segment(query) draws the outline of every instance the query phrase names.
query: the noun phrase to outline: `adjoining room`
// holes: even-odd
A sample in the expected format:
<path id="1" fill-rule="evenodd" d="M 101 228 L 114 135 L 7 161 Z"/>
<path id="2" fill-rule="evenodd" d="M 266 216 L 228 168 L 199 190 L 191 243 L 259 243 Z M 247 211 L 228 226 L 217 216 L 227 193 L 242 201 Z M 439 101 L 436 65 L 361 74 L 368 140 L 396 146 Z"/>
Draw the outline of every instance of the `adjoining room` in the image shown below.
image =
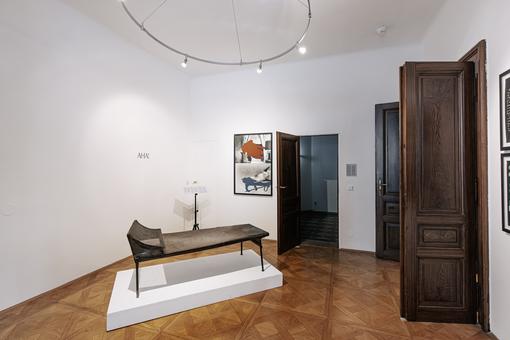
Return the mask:
<path id="1" fill-rule="evenodd" d="M 338 248 L 338 232 L 339 228 L 338 217 L 338 135 L 320 135 L 316 136 L 301 136 L 300 140 L 301 204 L 300 229 L 302 244 L 313 244 Z"/>

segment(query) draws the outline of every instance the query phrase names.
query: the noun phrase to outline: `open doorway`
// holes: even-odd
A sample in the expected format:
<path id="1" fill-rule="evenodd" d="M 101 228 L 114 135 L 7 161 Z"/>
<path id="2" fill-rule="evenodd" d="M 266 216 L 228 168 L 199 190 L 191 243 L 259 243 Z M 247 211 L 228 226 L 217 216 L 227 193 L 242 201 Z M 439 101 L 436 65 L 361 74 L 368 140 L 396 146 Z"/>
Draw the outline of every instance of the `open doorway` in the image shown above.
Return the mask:
<path id="1" fill-rule="evenodd" d="M 277 186 L 278 190 L 277 201 L 277 246 L 279 255 L 299 245 L 304 241 L 311 241 L 316 245 L 328 245 L 338 247 L 338 135 L 311 136 L 297 136 L 277 131 L 276 135 L 277 161 Z M 313 197 L 313 179 L 311 183 L 304 179 L 306 188 L 302 189 L 302 176 L 301 167 L 304 167 L 304 176 L 315 179 L 317 184 L 317 192 L 321 195 Z M 332 230 L 333 234 L 327 238 L 317 239 L 326 229 Z M 303 151 L 300 146 L 302 137 L 305 144 Z M 307 197 L 302 207 L 302 195 Z M 307 219 L 305 213 L 310 213 L 311 218 Z M 317 218 L 312 215 L 323 215 L 323 218 Z M 304 225 L 302 222 L 304 216 Z"/>
<path id="2" fill-rule="evenodd" d="M 338 227 L 339 223 L 338 208 L 338 135 L 300 136 L 300 164 L 301 212 L 299 221 L 300 225 L 301 243 L 333 247 L 338 248 Z"/>

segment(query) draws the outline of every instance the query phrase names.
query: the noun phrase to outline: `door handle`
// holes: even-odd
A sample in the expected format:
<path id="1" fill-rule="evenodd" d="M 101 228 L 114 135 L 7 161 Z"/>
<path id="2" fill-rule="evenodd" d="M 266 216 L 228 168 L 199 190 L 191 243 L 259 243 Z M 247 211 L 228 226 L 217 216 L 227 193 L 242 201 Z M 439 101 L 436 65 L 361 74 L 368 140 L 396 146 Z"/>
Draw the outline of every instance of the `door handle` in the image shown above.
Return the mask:
<path id="1" fill-rule="evenodd" d="M 278 188 L 283 189 L 287 189 L 287 186 L 281 186 Z"/>
<path id="2" fill-rule="evenodd" d="M 379 196 L 383 196 L 383 187 L 385 187 L 388 185 L 384 183 L 382 183 L 382 179 L 378 179 L 378 188 Z"/>

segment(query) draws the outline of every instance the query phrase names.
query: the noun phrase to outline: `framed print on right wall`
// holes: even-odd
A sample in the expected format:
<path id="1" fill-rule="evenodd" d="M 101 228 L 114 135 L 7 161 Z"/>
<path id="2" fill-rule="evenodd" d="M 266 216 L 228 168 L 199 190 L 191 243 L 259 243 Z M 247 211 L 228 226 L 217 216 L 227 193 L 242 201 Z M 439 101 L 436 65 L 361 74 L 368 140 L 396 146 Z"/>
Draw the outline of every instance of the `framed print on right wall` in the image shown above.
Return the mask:
<path id="1" fill-rule="evenodd" d="M 510 150 L 510 69 L 504 73 L 500 75 L 500 114 L 501 146 L 501 150 Z"/>

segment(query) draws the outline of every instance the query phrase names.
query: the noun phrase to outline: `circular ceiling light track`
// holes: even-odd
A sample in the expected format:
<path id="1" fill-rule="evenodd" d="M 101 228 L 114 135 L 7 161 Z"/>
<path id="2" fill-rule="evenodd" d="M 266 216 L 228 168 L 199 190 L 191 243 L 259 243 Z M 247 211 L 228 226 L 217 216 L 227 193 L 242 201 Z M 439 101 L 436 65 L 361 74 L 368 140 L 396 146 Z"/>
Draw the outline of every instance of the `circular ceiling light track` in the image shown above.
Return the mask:
<path id="1" fill-rule="evenodd" d="M 131 20 L 148 36 L 162 46 L 171 51 L 184 57 L 184 61 L 180 65 L 186 68 L 188 60 L 193 60 L 210 64 L 228 66 L 238 66 L 258 64 L 259 66 L 258 70 L 262 70 L 262 64 L 268 62 L 278 59 L 297 49 L 303 55 L 306 51 L 306 47 L 300 45 L 307 34 L 310 26 L 312 17 L 311 10 L 310 0 L 296 0 L 304 6 L 307 10 L 307 18 L 304 30 L 294 44 L 281 52 L 270 57 L 253 60 L 242 60 L 241 41 L 239 37 L 237 18 L 237 12 L 235 6 L 234 0 L 232 0 L 232 8 L 234 16 L 235 33 L 236 33 L 239 56 L 240 60 L 238 61 L 225 61 L 208 59 L 204 57 L 200 57 L 173 47 L 163 41 L 145 27 L 145 22 L 151 18 L 157 11 L 163 7 L 168 0 L 164 0 L 154 9 L 150 13 L 145 19 L 141 20 L 137 19 L 128 8 L 127 4 L 128 0 L 120 0 L 121 3 L 124 10 Z"/>

